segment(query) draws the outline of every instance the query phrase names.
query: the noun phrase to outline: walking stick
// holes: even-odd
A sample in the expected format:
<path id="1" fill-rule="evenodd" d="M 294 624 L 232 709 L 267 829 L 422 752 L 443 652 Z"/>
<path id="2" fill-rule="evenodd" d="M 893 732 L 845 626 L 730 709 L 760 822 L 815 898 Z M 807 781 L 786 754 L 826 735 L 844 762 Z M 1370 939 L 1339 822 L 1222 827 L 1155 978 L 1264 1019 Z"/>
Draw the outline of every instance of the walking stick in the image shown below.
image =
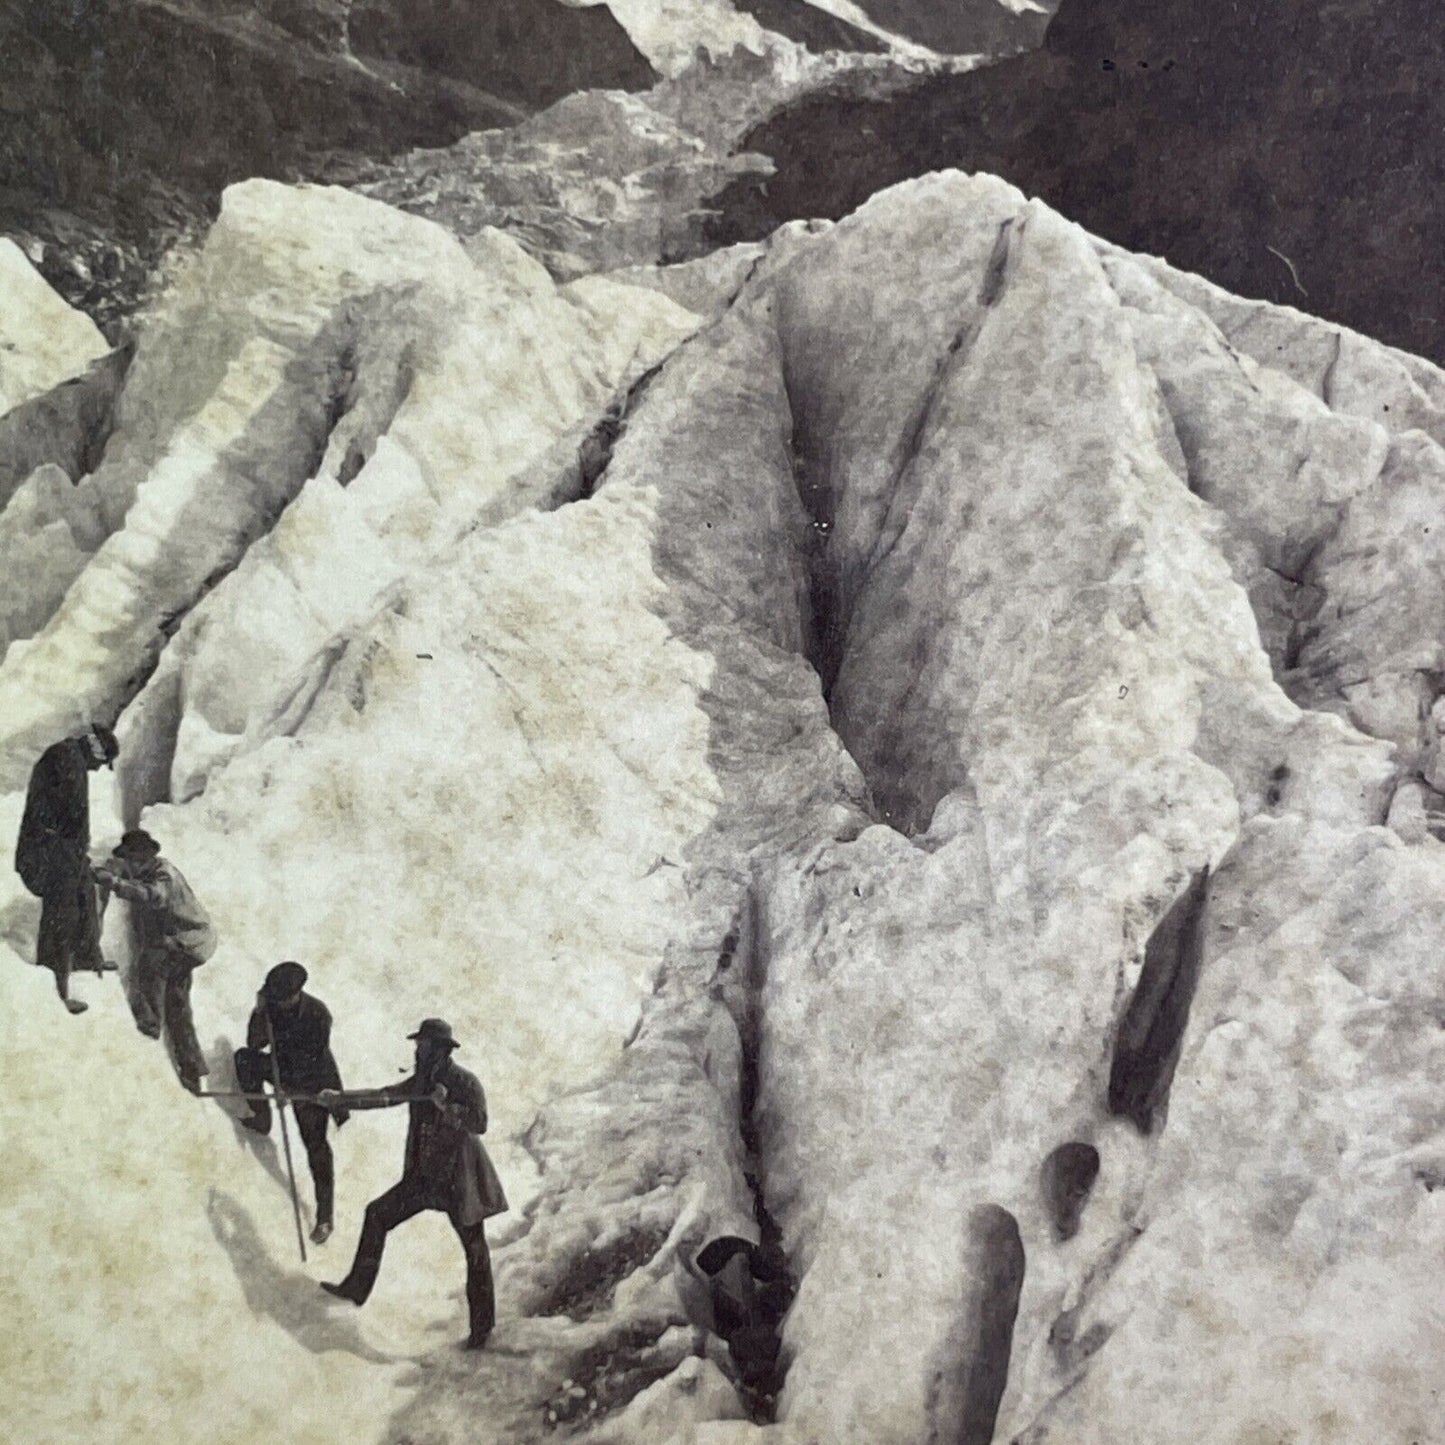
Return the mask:
<path id="1" fill-rule="evenodd" d="M 196 1090 L 192 1096 L 199 1098 L 231 1098 L 271 1102 L 273 1096 L 264 1092 L 250 1092 L 242 1090 Z M 317 1096 L 305 1094 L 288 1095 L 290 1102 L 319 1103 Z"/>
<path id="2" fill-rule="evenodd" d="M 199 1098 L 232 1098 L 271 1102 L 272 1096 L 266 1093 L 249 1092 L 242 1090 L 198 1090 L 192 1096 Z M 319 1095 L 295 1093 L 287 1096 L 291 1103 L 305 1103 L 322 1105 L 322 1101 Z M 431 1095 L 395 1096 L 391 1103 L 396 1104 L 405 1104 L 430 1101 Z"/>
<path id="3" fill-rule="evenodd" d="M 273 1028 L 268 1009 L 262 1011 L 266 1020 L 273 1084 L 281 1128 L 284 1154 L 293 1206 L 299 1248 L 303 1265 L 307 1260 L 299 1199 L 292 1160 L 285 1114 L 286 1097 L 282 1090 Z"/>

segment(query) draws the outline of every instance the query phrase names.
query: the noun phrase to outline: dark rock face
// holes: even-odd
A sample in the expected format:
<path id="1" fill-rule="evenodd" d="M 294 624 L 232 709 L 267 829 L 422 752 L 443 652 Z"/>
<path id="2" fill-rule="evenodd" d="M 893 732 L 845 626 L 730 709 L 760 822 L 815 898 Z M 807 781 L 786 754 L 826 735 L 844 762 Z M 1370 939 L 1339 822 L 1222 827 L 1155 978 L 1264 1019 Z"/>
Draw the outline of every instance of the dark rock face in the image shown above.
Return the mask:
<path id="1" fill-rule="evenodd" d="M 861 7 L 877 25 L 945 54 L 996 54 L 1038 45 L 1043 37 L 1053 3 L 1047 9 L 1015 13 L 996 0 L 950 0 L 942 5 L 936 0 L 860 0 Z"/>
<path id="2" fill-rule="evenodd" d="M 1002 55 L 1040 45 L 1056 0 L 1044 0 L 1044 8 L 1016 14 L 998 0 L 861 0 L 859 7 L 874 24 L 896 36 L 948 55 Z M 733 0 L 737 9 L 752 14 L 765 28 L 796 41 L 816 52 L 831 49 L 859 52 L 884 52 L 888 47 L 879 37 L 804 0 Z"/>
<path id="3" fill-rule="evenodd" d="M 996 0 L 873 0 L 860 0 L 859 9 L 876 25 L 898 37 L 946 55 L 1000 55 L 1040 45 L 1056 0 L 1043 0 L 1040 9 L 1017 13 Z M 817 51 L 832 49 L 860 52 L 882 52 L 889 47 L 876 36 L 804 0 L 732 0 L 738 10 L 753 14 L 764 27 Z"/>
<path id="4" fill-rule="evenodd" d="M 817 51 L 833 49 L 867 53 L 882 53 L 887 47 L 879 38 L 802 0 L 736 0 L 736 8 L 751 14 L 766 28 Z"/>
<path id="5" fill-rule="evenodd" d="M 222 187 L 240 178 L 316 176 L 330 153 L 388 155 L 410 146 L 444 144 L 471 130 L 513 122 L 583 85 L 644 88 L 657 78 L 605 7 L 576 10 L 550 0 L 413 0 L 401 5 L 335 0 L 174 0 L 0 0 L 0 229 L 28 237 L 47 280 L 105 324 L 132 305 L 149 266 L 173 240 L 205 221 Z"/>
<path id="6" fill-rule="evenodd" d="M 349 12 L 350 45 L 364 61 L 379 59 L 413 66 L 429 74 L 481 86 L 531 113 L 576 90 L 594 87 L 643 89 L 659 78 L 604 4 L 577 10 L 553 0 L 373 0 L 354 0 Z"/>
<path id="7" fill-rule="evenodd" d="M 1445 156 L 1437 143 L 1445 117 L 1445 32 L 1428 0 L 1280 0 L 1269 5 L 1201 6 L 1189 0 L 1064 0 L 1042 49 L 969 74 L 932 78 L 888 102 L 824 95 L 800 103 L 748 136 L 746 147 L 773 156 L 779 172 L 766 183 L 739 183 L 722 198 L 717 240 L 754 239 L 788 218 L 842 216 L 885 185 L 941 167 L 995 171 L 1097 233 L 1132 249 L 1155 253 L 1239 293 L 1295 305 L 1438 360 L 1445 356 L 1445 304 L 1438 261 L 1445 248 Z"/>

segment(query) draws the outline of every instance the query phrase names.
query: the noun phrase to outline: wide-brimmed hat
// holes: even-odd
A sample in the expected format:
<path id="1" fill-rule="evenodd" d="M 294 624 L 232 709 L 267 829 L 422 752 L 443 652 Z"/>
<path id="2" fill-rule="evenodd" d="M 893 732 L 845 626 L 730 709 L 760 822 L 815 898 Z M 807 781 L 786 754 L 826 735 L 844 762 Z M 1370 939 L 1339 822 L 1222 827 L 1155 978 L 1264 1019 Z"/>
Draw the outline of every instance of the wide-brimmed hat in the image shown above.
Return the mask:
<path id="1" fill-rule="evenodd" d="M 298 992 L 305 984 L 308 977 L 307 970 L 296 961 L 284 961 L 273 967 L 266 976 L 262 990 L 267 998 L 279 1000 L 289 998 Z"/>
<path id="2" fill-rule="evenodd" d="M 123 860 L 143 862 L 158 856 L 161 851 L 160 846 L 153 836 L 143 829 L 132 829 L 125 833 L 118 844 L 112 851 L 112 856 Z"/>
<path id="3" fill-rule="evenodd" d="M 452 1028 L 448 1022 L 439 1018 L 428 1018 L 423 1020 L 415 1032 L 407 1036 L 411 1040 L 429 1039 L 453 1049 L 460 1046 L 453 1034 Z"/>

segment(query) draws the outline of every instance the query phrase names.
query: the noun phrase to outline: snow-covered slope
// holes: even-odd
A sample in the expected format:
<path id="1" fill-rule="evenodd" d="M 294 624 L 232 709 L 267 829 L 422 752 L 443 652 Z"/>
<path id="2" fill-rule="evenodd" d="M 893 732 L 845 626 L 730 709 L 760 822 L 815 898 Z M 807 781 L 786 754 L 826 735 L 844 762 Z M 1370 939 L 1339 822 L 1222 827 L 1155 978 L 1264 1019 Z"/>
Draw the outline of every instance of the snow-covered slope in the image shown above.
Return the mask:
<path id="1" fill-rule="evenodd" d="M 328 1305 L 311 1281 L 341 1271 L 365 1200 L 396 1177 L 402 1121 L 368 1114 L 341 1131 L 338 1235 L 301 1271 L 275 1170 L 215 1107 L 184 1096 L 105 980 L 77 984 L 97 1006 L 76 1022 L 25 968 L 36 908 L 12 877 L 0 890 L 9 1079 L 2 1125 L 27 1151 L 5 1184 L 0 1299 L 32 1323 L 5 1363 L 30 1439 L 139 1439 L 148 1398 L 190 1436 L 419 1441 L 1017 1441 L 1196 1440 L 1435 1438 L 1445 1330 L 1430 1282 L 1445 1236 L 1439 1079 L 1445 985 L 1428 919 L 1445 877 L 1437 819 L 1442 376 L 1432 368 L 1289 311 L 1253 306 L 1110 247 L 992 178 L 941 174 L 886 192 L 836 227 L 794 227 L 708 271 L 556 283 L 511 241 L 483 230 L 464 247 L 438 225 L 338 191 L 244 185 L 141 339 L 100 465 L 75 487 L 49 470 L 24 482 L 84 538 L 50 575 L 43 616 L 0 663 L 1 824 L 13 831 L 28 762 L 83 715 L 118 716 L 123 748 L 113 797 L 96 783 L 97 845 L 143 820 L 214 912 L 223 946 L 196 978 L 196 1012 L 220 1082 L 264 968 L 298 956 L 335 1014 L 342 1071 L 357 1085 L 392 1079 L 422 1014 L 449 1016 L 490 1094 L 494 1149 L 515 1208 L 495 1229 L 500 1321 L 491 1350 L 459 1355 L 461 1262 L 439 1216 L 399 1232 L 365 1312 Z M 780 1244 L 790 1272 L 748 1336 L 711 1309 L 695 1255 L 719 1235 Z"/>
<path id="2" fill-rule="evenodd" d="M 316 1445 L 342 1437 L 363 1439 L 405 1402 L 408 1361 L 455 1331 L 466 1313 L 451 1291 L 456 1245 L 447 1228 L 413 1230 L 387 1264 L 411 1284 L 410 1298 L 395 1288 L 379 1292 L 367 1325 L 317 1309 L 315 1278 L 325 1278 L 336 1260 L 314 1254 L 310 1272 L 300 1269 L 279 1141 L 256 1143 L 215 1106 L 181 1092 L 159 1046 L 137 1033 L 115 984 L 74 986 L 92 1005 L 77 1021 L 58 1008 L 50 978 L 0 947 L 7 1099 L 3 1136 L 9 1163 L 0 1190 L 0 1225 L 10 1243 L 0 1273 L 6 1305 L 17 1322 L 0 1357 L 6 1437 L 42 1445 L 145 1440 L 160 1431 L 177 1440 L 240 1440 L 259 1433 Z M 373 1115 L 346 1126 L 337 1143 L 340 1217 L 352 1219 L 395 1168 L 400 1144 L 396 1116 Z M 234 1042 L 245 1027 L 237 1007 L 224 1016 L 203 1002 L 202 1035 L 209 1048 L 219 1031 Z M 4 913 L 8 938 L 23 931 L 12 904 Z M 246 983 L 234 976 L 226 993 L 239 1006 Z M 226 971 L 236 960 L 224 949 L 215 960 Z"/>
<path id="3" fill-rule="evenodd" d="M 756 52 L 784 37 L 818 54 L 825 51 L 880 52 L 911 60 L 1002 54 L 1039 45 L 1055 4 L 1037 4 L 1030 0 L 957 0 L 950 5 L 921 4 L 914 0 L 689 0 L 605 0 L 606 6 L 642 54 L 662 75 L 677 76 L 702 52 L 716 56 L 741 46 Z"/>
<path id="4" fill-rule="evenodd" d="M 591 281 L 561 296 L 541 268 L 500 235 L 483 235 L 470 258 L 443 230 L 333 188 L 298 191 L 256 182 L 233 190 L 207 245 L 157 313 L 129 374 L 103 462 L 71 495 L 67 518 L 78 550 L 33 577 L 30 593 L 49 597 L 49 623 L 7 656 L 0 691 L 6 746 L 27 745 L 51 733 L 58 717 L 106 709 L 166 639 L 157 626 L 184 614 L 304 492 L 303 508 L 286 519 L 290 549 L 306 553 L 307 514 L 331 516 L 377 554 L 364 567 L 357 552 L 339 548 L 318 586 L 339 589 L 324 605 L 318 634 L 273 638 L 294 668 L 344 620 L 376 607 L 398 565 L 430 559 L 488 506 L 498 516 L 526 499 L 525 466 L 579 426 L 694 323 L 661 297 Z"/>
<path id="5" fill-rule="evenodd" d="M 6 304 L 0 315 L 0 414 L 6 413 L 84 370 L 109 349 L 92 321 L 68 307 L 44 282 L 16 244 L 0 237 L 0 281 Z"/>
<path id="6" fill-rule="evenodd" d="M 705 235 L 713 215 L 708 200 L 741 178 L 767 175 L 772 162 L 746 149 L 743 141 L 760 122 L 803 96 L 823 90 L 883 97 L 916 83 L 925 65 L 878 54 L 812 53 L 797 45 L 766 36 L 754 46 L 693 55 L 686 71 L 638 95 L 615 89 L 579 91 L 517 125 L 472 133 L 449 147 L 415 151 L 354 171 L 346 180 L 362 192 L 446 226 L 465 243 L 488 227 L 505 230 L 559 278 L 686 258 L 703 259 L 713 250 Z"/>

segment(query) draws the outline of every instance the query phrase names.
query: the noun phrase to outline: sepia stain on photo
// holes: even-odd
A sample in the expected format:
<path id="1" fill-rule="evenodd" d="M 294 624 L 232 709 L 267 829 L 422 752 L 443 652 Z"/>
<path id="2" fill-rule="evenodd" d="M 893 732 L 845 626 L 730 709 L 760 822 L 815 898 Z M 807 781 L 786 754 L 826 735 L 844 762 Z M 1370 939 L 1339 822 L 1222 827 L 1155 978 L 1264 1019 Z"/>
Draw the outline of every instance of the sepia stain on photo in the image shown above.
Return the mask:
<path id="1" fill-rule="evenodd" d="M 1445 889 L 1445 25 L 1428 0 L 596 0 L 0 0 L 0 839 L 0 1309 L 0 1438 L 22 1445 L 543 1445 L 1445 1445 L 1445 969 L 1436 918 Z"/>

